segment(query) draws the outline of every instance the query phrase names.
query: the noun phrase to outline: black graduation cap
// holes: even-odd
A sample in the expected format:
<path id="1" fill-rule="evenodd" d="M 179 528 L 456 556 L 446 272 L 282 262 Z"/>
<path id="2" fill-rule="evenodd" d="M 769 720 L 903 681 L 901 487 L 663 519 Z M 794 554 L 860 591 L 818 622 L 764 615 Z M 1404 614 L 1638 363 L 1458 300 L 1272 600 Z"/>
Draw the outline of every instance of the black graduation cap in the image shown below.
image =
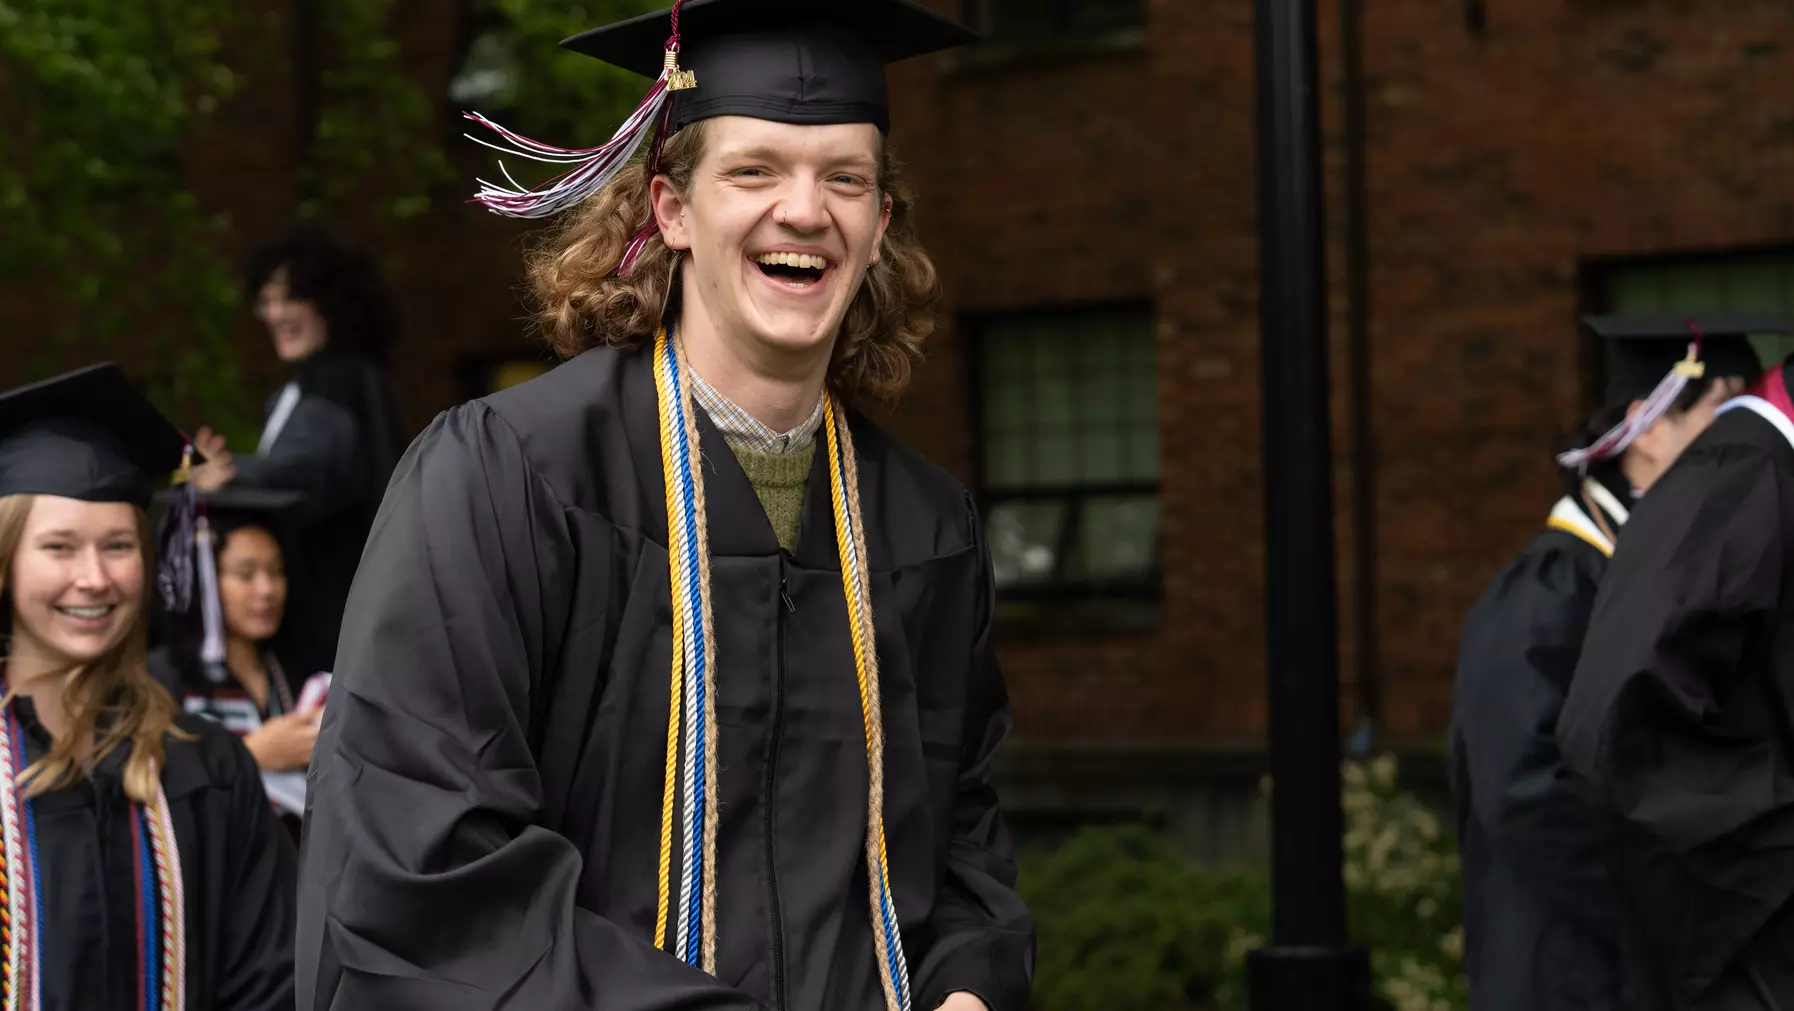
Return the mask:
<path id="1" fill-rule="evenodd" d="M 0 495 L 39 494 L 96 502 L 123 502 L 147 509 L 157 480 L 173 475 L 181 487 L 161 529 L 157 585 L 167 606 L 185 608 L 191 595 L 192 572 L 187 550 L 192 531 L 192 490 L 183 473 L 188 463 L 203 462 L 182 433 L 159 412 L 114 363 L 102 363 L 0 394 Z"/>
<path id="2" fill-rule="evenodd" d="M 1594 464 L 1617 458 L 1633 441 L 1672 408 L 1688 382 L 1705 377 L 1726 376 L 1754 380 L 1761 367 L 1749 336 L 1788 332 L 1786 321 L 1770 315 L 1731 313 L 1700 313 L 1676 315 L 1626 315 L 1584 316 L 1584 322 L 1607 343 L 1609 351 L 1606 401 L 1610 406 L 1638 401 L 1639 407 L 1590 444 L 1557 455 L 1560 466 L 1582 472 Z"/>
<path id="3" fill-rule="evenodd" d="M 563 47 L 657 79 L 642 102 L 605 145 L 583 149 L 558 148 L 517 135 L 471 112 L 467 117 L 497 132 L 508 145 L 481 143 L 512 155 L 570 167 L 547 184 L 532 190 L 484 182 L 474 200 L 498 214 L 523 218 L 545 217 L 576 205 L 617 176 L 650 133 L 655 135 L 648 164 L 657 165 L 659 143 L 677 128 L 712 116 L 735 115 L 802 125 L 870 122 L 885 132 L 890 126 L 884 64 L 978 40 L 974 32 L 912 0 L 679 0 L 668 9 L 588 31 L 562 41 Z M 626 254 L 619 272 L 625 275 L 652 223 Z"/>
<path id="4" fill-rule="evenodd" d="M 1789 333 L 1789 323 L 1776 315 L 1751 313 L 1698 313 L 1677 315 L 1651 314 L 1593 315 L 1583 317 L 1592 332 L 1606 340 L 1608 355 L 1607 403 L 1644 399 L 1678 363 L 1687 357 L 1689 345 L 1699 337 L 1703 375 L 1754 378 L 1762 366 L 1748 338 L 1760 334 Z"/>
<path id="5" fill-rule="evenodd" d="M 98 502 L 126 502 L 146 509 L 157 480 L 174 474 L 181 467 L 188 440 L 133 385 L 118 366 L 106 362 L 0 394 L 0 495 L 40 494 Z"/>
<path id="6" fill-rule="evenodd" d="M 588 31 L 563 41 L 563 47 L 652 78 L 662 71 L 664 43 L 676 33 L 680 37 L 679 64 L 693 75 L 693 87 L 675 92 L 671 129 L 711 116 L 738 115 L 795 124 L 875 123 L 882 132 L 890 129 L 884 64 L 976 41 L 979 37 L 969 29 L 911 0 L 691 0 L 681 6 L 679 28 L 674 28 L 671 8 Z"/>
<path id="7" fill-rule="evenodd" d="M 205 519 L 213 530 L 220 533 L 246 525 L 262 525 L 272 529 L 283 525 L 290 511 L 304 501 L 304 495 L 297 491 L 226 486 L 209 492 L 200 492 L 195 496 L 198 514 Z M 156 493 L 154 500 L 159 506 L 170 506 L 178 500 L 178 490 L 172 489 Z"/>

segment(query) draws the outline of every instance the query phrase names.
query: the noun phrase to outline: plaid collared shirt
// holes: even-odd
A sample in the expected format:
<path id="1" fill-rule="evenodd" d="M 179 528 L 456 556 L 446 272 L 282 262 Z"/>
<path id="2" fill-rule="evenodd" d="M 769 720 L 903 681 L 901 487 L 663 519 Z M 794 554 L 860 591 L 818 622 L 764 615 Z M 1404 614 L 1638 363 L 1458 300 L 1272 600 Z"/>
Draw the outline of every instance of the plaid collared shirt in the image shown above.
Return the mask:
<path id="1" fill-rule="evenodd" d="M 692 396 L 711 418 L 727 442 L 734 448 L 769 455 L 784 455 L 803 450 L 812 443 L 824 419 L 824 398 L 820 397 L 811 415 L 798 426 L 785 433 L 776 433 L 716 390 L 693 370 L 686 370 L 692 379 Z"/>

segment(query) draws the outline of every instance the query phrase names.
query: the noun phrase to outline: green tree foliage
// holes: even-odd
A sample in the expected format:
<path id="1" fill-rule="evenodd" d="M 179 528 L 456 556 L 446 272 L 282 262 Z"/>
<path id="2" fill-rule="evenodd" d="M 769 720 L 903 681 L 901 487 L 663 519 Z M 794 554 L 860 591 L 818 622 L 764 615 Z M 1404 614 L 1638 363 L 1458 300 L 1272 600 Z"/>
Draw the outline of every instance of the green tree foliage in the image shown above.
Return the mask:
<path id="1" fill-rule="evenodd" d="M 231 334 L 243 311 L 229 251 L 245 244 L 223 217 L 208 213 L 185 179 L 183 160 L 206 155 L 191 148 L 193 132 L 225 99 L 292 55 L 296 6 L 205 0 L 0 0 L 0 110 L 8 126 L 0 148 L 0 283 L 34 320 L 57 319 L 53 332 L 30 334 L 28 374 L 109 355 L 114 339 L 128 332 L 154 363 L 146 376 L 157 399 L 186 417 L 206 417 L 242 442 L 258 412 L 241 384 Z M 317 33 L 311 66 L 290 67 L 318 97 L 313 134 L 294 170 L 301 198 L 297 215 L 362 220 L 370 213 L 401 221 L 431 212 L 433 196 L 452 190 L 457 203 L 472 184 L 450 172 L 445 139 L 464 152 L 459 120 L 444 124 L 442 102 L 406 76 L 392 24 L 396 0 L 310 0 Z M 471 50 L 447 109 L 477 108 L 551 142 L 581 147 L 607 138 L 648 87 L 645 79 L 556 49 L 566 35 L 658 8 L 659 0 L 475 0 Z M 552 168 L 512 165 L 521 178 L 545 178 Z"/>
<path id="2" fill-rule="evenodd" d="M 245 421 L 227 334 L 235 294 L 229 265 L 215 251 L 225 223 L 204 213 L 182 182 L 179 146 L 187 131 L 236 88 L 240 77 L 221 60 L 221 36 L 237 14 L 236 0 L 0 0 L 0 108 L 8 127 L 0 154 L 0 279 L 58 304 L 59 328 L 37 336 L 42 368 L 57 357 L 56 347 L 78 347 L 88 359 L 129 327 L 147 331 L 161 368 L 160 399 L 181 398 L 228 425 Z"/>
<path id="3" fill-rule="evenodd" d="M 345 205 L 360 197 L 374 195 L 378 210 L 388 217 L 401 220 L 417 217 L 431 209 L 430 193 L 452 178 L 441 144 L 436 103 L 398 66 L 399 48 L 391 33 L 394 0 L 314 0 L 323 43 L 319 61 L 321 103 L 316 130 L 305 164 L 299 167 L 302 191 L 308 194 L 299 211 L 308 217 L 353 212 Z"/>
<path id="4" fill-rule="evenodd" d="M 465 67 L 450 93 L 465 108 L 485 113 L 504 125 L 541 141 L 565 147 L 589 147 L 605 141 L 645 94 L 651 82 L 644 77 L 557 49 L 560 41 L 579 32 L 666 7 L 662 0 L 481 0 L 477 32 Z"/>

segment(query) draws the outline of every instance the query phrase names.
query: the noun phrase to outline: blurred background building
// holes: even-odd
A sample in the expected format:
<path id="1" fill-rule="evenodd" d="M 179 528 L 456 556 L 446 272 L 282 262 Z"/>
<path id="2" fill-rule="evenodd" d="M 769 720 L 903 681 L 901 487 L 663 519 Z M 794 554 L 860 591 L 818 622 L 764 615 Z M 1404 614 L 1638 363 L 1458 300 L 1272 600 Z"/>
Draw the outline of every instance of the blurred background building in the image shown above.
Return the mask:
<path id="1" fill-rule="evenodd" d="M 989 34 L 982 47 L 894 67 L 894 141 L 920 194 L 920 226 L 946 281 L 943 321 L 915 390 L 887 422 L 977 491 L 1005 593 L 1000 637 L 1019 729 L 1003 770 L 1006 802 L 1027 831 L 1103 820 L 1156 820 L 1197 853 L 1221 857 L 1247 844 L 1265 725 L 1258 381 L 1257 263 L 1250 4 L 1213 0 L 936 0 Z M 1366 15 L 1353 59 L 1336 2 L 1322 2 L 1325 97 L 1345 732 L 1406 753 L 1420 780 L 1436 779 L 1460 620 L 1482 586 L 1538 528 L 1559 490 L 1550 455 L 1591 404 L 1602 367 L 1576 320 L 1586 310 L 1794 309 L 1794 10 L 1783 0 L 1382 0 Z M 493 158 L 460 135 L 467 107 L 552 143 L 583 147 L 606 138 L 643 84 L 552 49 L 559 36 L 653 3 L 528 0 L 197 0 L 143 5 L 165 22 L 132 64 L 131 19 L 0 27 L 0 105 L 13 124 L 0 152 L 0 386 L 105 356 L 127 363 L 191 426 L 211 421 L 247 440 L 280 368 L 231 281 L 240 255 L 302 212 L 379 251 L 403 304 L 396 376 L 410 423 L 553 365 L 528 328 L 518 266 L 532 231 L 464 202 Z M 63 32 L 125 53 L 91 72 L 65 66 L 39 42 Z"/>

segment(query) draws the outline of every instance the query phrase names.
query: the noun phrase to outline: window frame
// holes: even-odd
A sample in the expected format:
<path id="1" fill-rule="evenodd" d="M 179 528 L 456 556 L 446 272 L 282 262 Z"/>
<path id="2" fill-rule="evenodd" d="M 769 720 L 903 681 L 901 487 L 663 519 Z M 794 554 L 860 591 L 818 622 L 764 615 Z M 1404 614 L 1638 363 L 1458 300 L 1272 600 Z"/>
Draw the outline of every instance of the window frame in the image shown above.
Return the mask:
<path id="1" fill-rule="evenodd" d="M 998 588 L 1001 600 L 1028 604 L 1079 605 L 1115 601 L 1156 603 L 1163 598 L 1163 456 L 1155 469 L 1159 476 L 1151 480 L 1079 482 L 1021 487 L 992 487 L 989 478 L 991 470 L 986 365 L 987 326 L 993 321 L 1064 314 L 1142 313 L 1148 321 L 1148 340 L 1153 349 L 1154 425 L 1158 424 L 1156 381 L 1158 372 L 1157 337 L 1158 306 L 1150 299 L 1126 299 L 1010 308 L 963 314 L 958 322 L 968 352 L 966 374 L 973 440 L 971 458 L 975 478 L 973 494 L 987 541 L 991 517 L 999 506 L 1021 502 L 1063 503 L 1065 519 L 1057 533 L 1054 573 L 1052 579 L 1035 583 L 1011 583 Z M 1064 572 L 1072 563 L 1083 518 L 1092 499 L 1150 496 L 1161 512 L 1148 567 L 1138 578 L 1116 579 L 1066 578 Z"/>

